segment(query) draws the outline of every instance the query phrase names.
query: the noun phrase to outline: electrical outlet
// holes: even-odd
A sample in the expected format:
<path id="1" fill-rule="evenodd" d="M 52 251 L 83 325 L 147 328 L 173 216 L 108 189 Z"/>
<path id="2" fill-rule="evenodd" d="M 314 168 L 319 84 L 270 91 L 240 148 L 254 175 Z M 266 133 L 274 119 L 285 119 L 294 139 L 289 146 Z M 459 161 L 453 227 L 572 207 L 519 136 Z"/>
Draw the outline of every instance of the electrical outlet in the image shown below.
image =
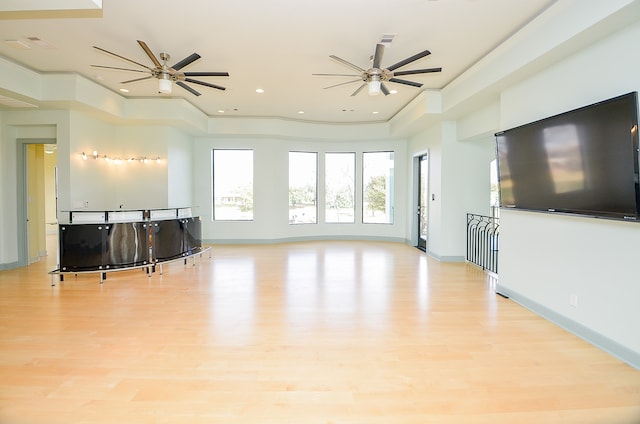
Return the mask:
<path id="1" fill-rule="evenodd" d="M 578 298 L 577 294 L 570 294 L 569 299 L 569 305 L 573 307 L 577 308 L 578 304 Z"/>

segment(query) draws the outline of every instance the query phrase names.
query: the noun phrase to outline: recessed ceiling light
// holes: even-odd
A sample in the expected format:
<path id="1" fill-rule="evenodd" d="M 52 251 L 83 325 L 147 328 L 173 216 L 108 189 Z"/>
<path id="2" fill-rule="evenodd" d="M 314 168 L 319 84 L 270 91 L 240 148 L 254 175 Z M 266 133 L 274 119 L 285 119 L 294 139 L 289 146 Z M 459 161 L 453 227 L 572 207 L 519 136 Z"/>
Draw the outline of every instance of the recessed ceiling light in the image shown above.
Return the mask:
<path id="1" fill-rule="evenodd" d="M 223 110 L 218 110 L 218 113 L 225 113 L 225 111 Z"/>
<path id="2" fill-rule="evenodd" d="M 256 93 L 262 94 L 263 92 L 264 94 L 264 89 L 260 88 L 258 88 L 257 90 L 256 88 Z"/>
<path id="3" fill-rule="evenodd" d="M 374 114 L 378 114 L 380 112 L 376 111 L 371 112 Z"/>
<path id="4" fill-rule="evenodd" d="M 393 89 L 388 92 L 391 94 L 397 94 L 398 91 L 394 89 Z"/>
<path id="5" fill-rule="evenodd" d="M 124 93 L 128 93 L 129 91 L 128 89 L 124 88 L 120 88 L 119 91 Z"/>
<path id="6" fill-rule="evenodd" d="M 298 111 L 298 114 L 303 114 L 306 112 L 302 111 Z"/>

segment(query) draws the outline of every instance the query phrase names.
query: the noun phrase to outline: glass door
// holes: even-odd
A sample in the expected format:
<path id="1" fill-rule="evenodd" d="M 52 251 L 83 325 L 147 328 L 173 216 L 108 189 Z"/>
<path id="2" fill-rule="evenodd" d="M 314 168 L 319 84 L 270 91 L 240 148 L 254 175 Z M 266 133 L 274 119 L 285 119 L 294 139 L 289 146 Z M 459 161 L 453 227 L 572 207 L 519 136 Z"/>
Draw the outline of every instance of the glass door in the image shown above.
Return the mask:
<path id="1" fill-rule="evenodd" d="M 418 157 L 418 204 L 417 208 L 418 220 L 418 242 L 417 247 L 422 250 L 426 251 L 427 241 L 427 232 L 428 224 L 427 226 L 428 210 L 428 155 L 426 154 Z"/>

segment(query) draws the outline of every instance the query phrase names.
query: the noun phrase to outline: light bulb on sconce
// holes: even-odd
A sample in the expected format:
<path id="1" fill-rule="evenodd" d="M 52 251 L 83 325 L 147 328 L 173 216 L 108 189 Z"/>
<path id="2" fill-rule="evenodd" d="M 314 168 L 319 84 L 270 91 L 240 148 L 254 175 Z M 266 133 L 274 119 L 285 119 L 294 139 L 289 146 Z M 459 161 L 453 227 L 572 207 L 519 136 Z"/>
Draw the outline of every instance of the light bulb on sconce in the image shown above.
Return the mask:
<path id="1" fill-rule="evenodd" d="M 133 156 L 129 157 L 115 156 L 111 156 L 104 154 L 98 154 L 97 150 L 94 150 L 91 156 L 94 159 L 103 159 L 107 162 L 117 164 L 139 162 L 145 164 L 154 162 L 158 164 L 161 164 L 163 160 L 160 156 L 151 157 L 143 156 Z M 89 156 L 84 151 L 80 153 L 82 160 L 87 160 Z"/>

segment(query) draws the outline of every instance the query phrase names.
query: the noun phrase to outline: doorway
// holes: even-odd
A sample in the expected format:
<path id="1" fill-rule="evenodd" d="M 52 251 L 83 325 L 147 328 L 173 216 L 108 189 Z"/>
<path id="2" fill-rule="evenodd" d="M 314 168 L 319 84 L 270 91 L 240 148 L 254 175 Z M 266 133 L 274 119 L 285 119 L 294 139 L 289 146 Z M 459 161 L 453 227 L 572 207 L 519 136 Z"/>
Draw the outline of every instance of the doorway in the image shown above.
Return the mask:
<path id="1" fill-rule="evenodd" d="M 426 252 L 427 246 L 428 220 L 428 154 L 423 154 L 417 158 L 418 166 L 418 203 L 417 207 L 418 221 L 417 230 L 418 228 L 418 241 L 416 247 Z"/>
<path id="2" fill-rule="evenodd" d="M 56 139 L 18 139 L 19 146 L 18 153 L 18 192 L 21 200 L 18 204 L 18 216 L 23 218 L 18 222 L 19 238 L 19 266 L 27 265 L 45 258 L 49 262 L 55 263 L 57 259 L 57 229 L 56 211 L 57 207 L 57 181 L 56 174 L 57 158 Z"/>

